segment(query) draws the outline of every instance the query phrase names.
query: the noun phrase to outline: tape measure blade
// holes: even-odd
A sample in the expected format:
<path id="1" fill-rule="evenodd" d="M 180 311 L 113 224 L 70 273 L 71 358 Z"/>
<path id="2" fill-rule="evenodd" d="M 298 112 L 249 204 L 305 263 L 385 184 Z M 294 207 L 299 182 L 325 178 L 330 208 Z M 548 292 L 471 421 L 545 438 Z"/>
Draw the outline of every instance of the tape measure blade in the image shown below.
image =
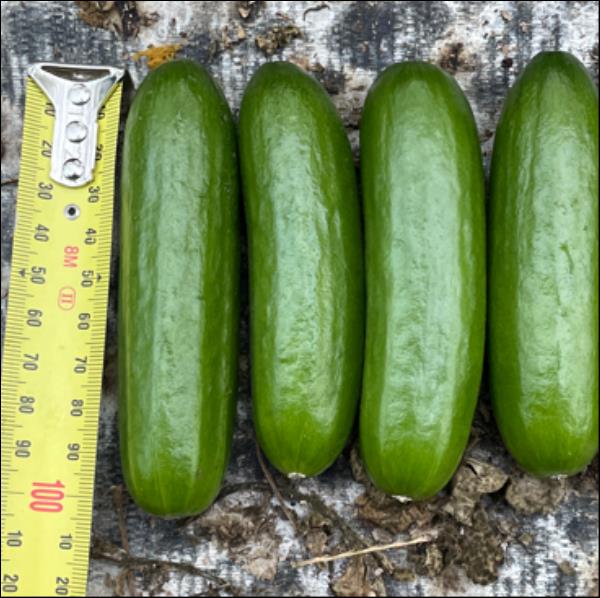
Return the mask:
<path id="1" fill-rule="evenodd" d="M 54 117 L 52 105 L 33 81 L 28 79 L 21 160 L 2 370 L 2 596 L 85 595 L 93 499 L 93 489 L 107 309 L 112 229 L 114 170 L 122 85 L 115 87 L 99 116 L 97 153 L 93 181 L 82 187 L 65 187 L 49 179 Z"/>

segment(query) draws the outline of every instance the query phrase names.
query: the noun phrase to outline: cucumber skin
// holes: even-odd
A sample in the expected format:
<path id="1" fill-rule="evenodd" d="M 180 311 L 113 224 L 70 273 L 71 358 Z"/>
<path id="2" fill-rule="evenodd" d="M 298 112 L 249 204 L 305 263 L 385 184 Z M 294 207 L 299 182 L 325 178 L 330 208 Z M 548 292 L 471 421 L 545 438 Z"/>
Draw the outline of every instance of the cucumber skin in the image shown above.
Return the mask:
<path id="1" fill-rule="evenodd" d="M 495 416 L 504 442 L 521 467 L 535 475 L 573 474 L 583 469 L 592 459 L 598 447 L 598 92 L 589 74 L 576 58 L 563 52 L 540 53 L 532 60 L 509 93 L 497 130 L 492 161 L 489 221 L 489 342 L 491 390 Z"/>
<path id="2" fill-rule="evenodd" d="M 366 469 L 374 483 L 387 493 L 423 500 L 434 495 L 450 480 L 466 447 L 479 389 L 483 361 L 485 306 L 485 245 L 484 176 L 477 129 L 467 100 L 455 80 L 438 68 L 424 63 L 409 62 L 388 67 L 378 78 L 367 95 L 361 126 L 361 162 L 366 251 L 367 297 L 366 350 L 360 420 L 360 447 Z"/>
<path id="3" fill-rule="evenodd" d="M 252 388 L 255 426 L 260 445 L 274 467 L 287 474 L 317 475 L 332 463 L 344 447 L 352 428 L 359 396 L 364 332 L 364 288 L 361 227 L 356 179 L 349 142 L 340 119 L 324 89 L 314 79 L 290 63 L 271 63 L 261 66 L 248 85 L 240 110 L 240 153 L 249 247 Z"/>
<path id="4" fill-rule="evenodd" d="M 150 73 L 139 88 L 128 117 L 123 148 L 119 320 L 119 418 L 122 464 L 127 487 L 138 505 L 150 513 L 168 518 L 198 514 L 212 503 L 218 492 L 229 459 L 235 404 L 238 336 L 239 236 L 239 208 L 235 127 L 226 100 L 207 72 L 192 61 L 173 61 Z"/>

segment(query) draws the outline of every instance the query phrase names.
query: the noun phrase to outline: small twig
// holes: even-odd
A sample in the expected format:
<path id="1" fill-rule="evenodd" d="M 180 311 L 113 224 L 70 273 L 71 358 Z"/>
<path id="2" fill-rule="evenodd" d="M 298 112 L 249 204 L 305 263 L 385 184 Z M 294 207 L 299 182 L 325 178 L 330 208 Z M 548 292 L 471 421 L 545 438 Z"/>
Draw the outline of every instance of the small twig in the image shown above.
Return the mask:
<path id="1" fill-rule="evenodd" d="M 307 560 L 297 562 L 292 565 L 294 568 L 298 568 L 314 564 L 329 562 L 341 559 L 363 555 L 375 552 L 379 552 L 392 549 L 396 549 L 424 543 L 431 542 L 434 536 L 431 534 L 427 534 L 408 541 L 401 541 L 388 544 L 376 545 L 363 549 L 343 552 L 335 555 L 327 555 Z"/>
<path id="2" fill-rule="evenodd" d="M 309 7 L 303 12 L 303 20 L 304 22 L 306 18 L 306 14 L 310 12 L 314 12 L 319 11 L 325 8 L 330 9 L 331 11 L 331 9 L 330 5 L 326 2 L 322 2 L 318 5 Z"/>
<path id="3" fill-rule="evenodd" d="M 259 445 L 256 442 L 256 452 L 259 464 L 264 475 L 273 493 L 279 502 L 286 517 L 290 522 L 298 534 L 299 531 L 297 521 L 292 513 L 285 503 L 285 501 L 270 472 L 265 462 Z"/>
<path id="4" fill-rule="evenodd" d="M 235 595 L 239 595 L 240 591 L 233 585 L 217 575 L 188 563 L 168 561 L 161 559 L 154 559 L 138 557 L 127 555 L 121 550 L 111 554 L 93 547 L 91 551 L 92 558 L 105 560 L 114 563 L 122 565 L 129 568 L 154 568 L 163 567 L 169 570 L 175 570 L 189 575 L 201 577 L 217 585 L 221 590 L 228 591 Z"/>
<path id="5" fill-rule="evenodd" d="M 1 181 L 1 186 L 16 184 L 18 183 L 19 179 L 17 178 L 13 178 L 9 179 L 5 179 Z"/>
<path id="6" fill-rule="evenodd" d="M 126 520 L 124 512 L 124 506 L 123 485 L 118 485 L 112 487 L 113 495 L 113 505 L 116 511 L 122 547 L 126 554 L 129 555 L 130 553 L 128 536 Z M 130 595 L 134 596 L 138 595 L 135 585 L 135 581 L 131 570 L 127 570 L 126 575 L 126 580 Z"/>
<path id="7" fill-rule="evenodd" d="M 342 533 L 343 541 L 347 545 L 359 547 L 368 548 L 369 546 L 368 542 L 357 532 L 333 509 L 327 506 L 319 496 L 315 494 L 305 494 L 298 492 L 297 488 L 288 486 L 287 489 L 290 498 L 299 502 L 306 501 L 310 506 L 312 510 L 332 521 L 333 525 Z M 374 553 L 372 556 L 384 570 L 386 572 L 391 575 L 394 571 L 394 567 L 384 553 Z"/>
<path id="8" fill-rule="evenodd" d="M 117 485 L 112 487 L 113 495 L 113 504 L 117 514 L 119 531 L 120 533 L 122 547 L 127 554 L 130 553 L 127 529 L 123 506 L 124 501 L 122 485 Z"/>

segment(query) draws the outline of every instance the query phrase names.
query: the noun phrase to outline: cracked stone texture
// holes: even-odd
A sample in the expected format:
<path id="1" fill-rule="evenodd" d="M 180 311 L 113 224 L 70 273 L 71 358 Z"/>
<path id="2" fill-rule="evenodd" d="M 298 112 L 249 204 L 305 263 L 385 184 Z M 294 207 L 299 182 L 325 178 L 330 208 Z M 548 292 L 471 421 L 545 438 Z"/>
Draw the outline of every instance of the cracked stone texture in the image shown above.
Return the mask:
<path id="1" fill-rule="evenodd" d="M 484 595 L 598 595 L 598 460 L 585 473 L 567 481 L 538 482 L 520 473 L 502 446 L 489 413 L 485 380 L 471 444 L 464 462 L 450 487 L 426 505 L 403 505 L 376 492 L 367 481 L 351 444 L 329 471 L 316 479 L 289 482 L 271 470 L 287 507 L 285 512 L 265 478 L 256 456 L 248 385 L 247 292 L 243 283 L 243 311 L 238 412 L 232 459 L 217 505 L 200 517 L 189 521 L 163 521 L 144 514 L 133 503 L 122 486 L 116 429 L 115 271 L 118 264 L 118 245 L 115 237 L 96 481 L 89 595 Z M 110 64 L 127 68 L 135 87 L 146 73 L 145 61 L 134 62 L 131 55 L 152 45 L 183 43 L 180 55 L 196 59 L 208 67 L 222 87 L 236 115 L 244 87 L 258 66 L 268 60 L 291 60 L 308 70 L 325 85 L 343 118 L 356 156 L 360 110 L 367 90 L 377 73 L 392 62 L 415 58 L 434 62 L 453 74 L 467 94 L 476 116 L 487 168 L 496 121 L 507 90 L 529 59 L 543 49 L 562 49 L 574 53 L 598 79 L 598 2 L 217 2 L 2 2 L 2 125 L 2 325 L 6 315 L 12 234 L 20 148 L 25 68 L 34 61 Z M 436 528 L 440 537 L 431 544 L 323 565 L 295 568 L 289 563 L 327 553 L 402 539 L 407 531 Z"/>

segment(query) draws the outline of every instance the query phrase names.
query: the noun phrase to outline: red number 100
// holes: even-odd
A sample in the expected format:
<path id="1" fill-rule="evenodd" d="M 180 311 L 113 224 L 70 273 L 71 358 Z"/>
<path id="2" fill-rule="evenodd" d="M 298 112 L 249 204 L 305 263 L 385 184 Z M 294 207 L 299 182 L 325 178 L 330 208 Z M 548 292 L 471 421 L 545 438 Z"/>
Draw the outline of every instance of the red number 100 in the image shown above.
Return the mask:
<path id="1" fill-rule="evenodd" d="M 34 487 L 31 492 L 31 497 L 34 499 L 29 506 L 32 510 L 40 512 L 60 512 L 64 508 L 61 502 L 64 497 L 64 493 L 61 489 L 65 487 L 59 480 L 54 483 L 33 482 Z"/>

